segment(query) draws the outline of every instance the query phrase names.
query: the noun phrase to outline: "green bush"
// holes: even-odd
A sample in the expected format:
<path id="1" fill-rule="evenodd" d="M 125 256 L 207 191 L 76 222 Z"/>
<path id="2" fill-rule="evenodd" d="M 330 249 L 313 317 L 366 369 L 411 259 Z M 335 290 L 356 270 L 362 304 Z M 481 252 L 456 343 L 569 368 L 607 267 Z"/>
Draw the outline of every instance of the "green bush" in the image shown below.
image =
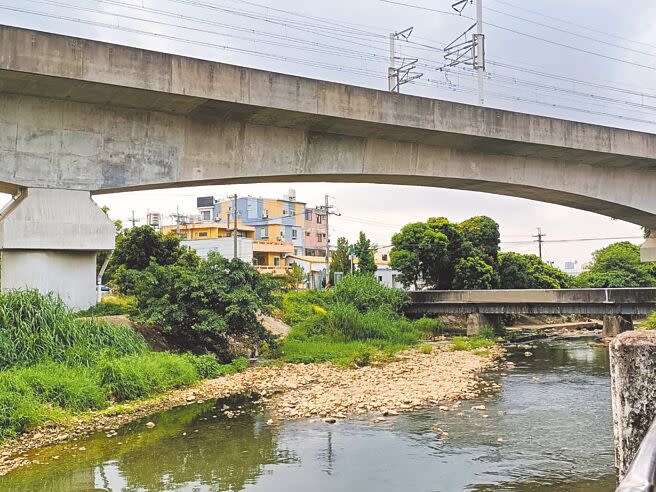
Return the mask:
<path id="1" fill-rule="evenodd" d="M 648 317 L 643 326 L 648 329 L 655 329 L 656 331 L 656 312 L 654 312 Z"/>
<path id="2" fill-rule="evenodd" d="M 316 314 L 321 314 L 333 303 L 334 299 L 332 291 L 321 291 L 314 289 L 310 289 L 304 291 L 287 293 L 281 296 L 281 307 L 283 315 L 283 321 L 288 324 L 293 326 L 308 319 Z"/>
<path id="3" fill-rule="evenodd" d="M 154 353 L 155 352 L 142 355 L 106 359 L 99 364 L 98 368 L 101 385 L 110 396 L 117 401 L 129 400 L 144 397 L 154 393 L 191 385 L 196 382 L 199 378 L 195 365 L 187 358 L 164 352 Z"/>
<path id="4" fill-rule="evenodd" d="M 44 295 L 34 290 L 0 292 L 0 370 L 19 365 L 25 366 L 47 361 L 70 362 L 86 365 L 92 364 L 101 350 L 110 349 L 119 355 L 143 353 L 147 347 L 142 336 L 129 327 L 113 325 L 90 319 L 77 319 L 61 300 L 51 295 Z"/>
<path id="5" fill-rule="evenodd" d="M 248 367 L 248 360 L 243 357 L 238 358 L 228 364 L 220 364 L 214 355 L 204 355 L 198 356 L 187 354 L 185 357 L 194 367 L 200 379 L 206 379 L 215 378 L 223 375 L 241 372 Z"/>
<path id="6" fill-rule="evenodd" d="M 46 363 L 27 368 L 18 368 L 7 371 L 0 372 L 0 388 L 18 393 L 24 396 L 29 396 L 42 403 L 54 404 L 66 410 L 78 411 L 104 408 L 107 404 L 107 399 L 105 394 L 98 384 L 97 375 L 90 369 L 79 367 L 74 368 L 60 364 L 52 363 Z"/>
<path id="7" fill-rule="evenodd" d="M 424 334 L 432 336 L 435 336 L 441 333 L 444 327 L 444 323 L 441 319 L 435 318 L 422 317 L 418 319 L 413 322 L 415 329 Z"/>
<path id="8" fill-rule="evenodd" d="M 9 390 L 0 387 L 0 440 L 6 437 L 11 437 L 29 428 L 40 424 L 47 418 L 48 412 L 31 394 L 24 394 Z"/>
<path id="9" fill-rule="evenodd" d="M 425 343 L 421 345 L 420 350 L 421 352 L 425 354 L 429 354 L 432 353 L 433 349 L 433 347 L 431 344 Z"/>
<path id="10" fill-rule="evenodd" d="M 494 340 L 496 337 L 495 329 L 489 326 L 484 326 L 480 328 L 478 337 L 485 339 L 492 340 Z"/>
<path id="11" fill-rule="evenodd" d="M 404 345 L 395 345 L 383 342 L 378 345 L 369 342 L 336 340 L 327 336 L 316 336 L 305 340 L 297 339 L 286 339 L 282 345 L 282 357 L 285 362 L 298 363 L 312 363 L 331 362 L 341 366 L 350 366 L 354 365 L 361 366 L 369 364 L 372 360 L 384 360 L 388 358 L 394 353 L 404 348 Z"/>
<path id="12" fill-rule="evenodd" d="M 86 310 L 77 313 L 77 317 L 91 317 L 114 316 L 130 314 L 135 308 L 135 300 L 133 297 L 125 296 L 120 296 L 106 295 L 99 303 Z"/>
<path id="13" fill-rule="evenodd" d="M 494 341 L 480 337 L 468 337 L 460 336 L 452 338 L 452 349 L 456 351 L 467 351 L 485 347 L 490 347 L 494 345 Z"/>
<path id="14" fill-rule="evenodd" d="M 376 310 L 382 307 L 387 307 L 398 314 L 408 301 L 407 294 L 402 290 L 387 287 L 379 282 L 372 275 L 358 274 L 348 274 L 334 287 L 333 292 L 335 299 L 338 303 L 349 304 L 353 305 L 356 309 L 362 313 L 372 310 Z"/>

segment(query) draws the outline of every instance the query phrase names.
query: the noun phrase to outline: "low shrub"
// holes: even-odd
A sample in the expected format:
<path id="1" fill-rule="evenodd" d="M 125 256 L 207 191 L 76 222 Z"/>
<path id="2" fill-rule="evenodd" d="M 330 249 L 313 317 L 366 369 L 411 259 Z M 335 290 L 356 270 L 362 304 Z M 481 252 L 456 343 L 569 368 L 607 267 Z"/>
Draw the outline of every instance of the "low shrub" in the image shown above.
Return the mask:
<path id="1" fill-rule="evenodd" d="M 377 281 L 377 279 L 371 275 L 363 274 L 348 274 L 334 287 L 333 292 L 336 302 L 353 305 L 356 309 L 362 313 L 372 310 L 376 310 L 382 307 L 386 307 L 390 309 L 395 313 L 399 313 L 408 300 L 406 292 L 400 289 L 389 288 Z"/>
<path id="2" fill-rule="evenodd" d="M 493 328 L 489 326 L 485 326 L 480 328 L 478 337 L 485 339 L 492 340 L 496 338 L 496 334 L 494 328 Z"/>
<path id="3" fill-rule="evenodd" d="M 20 393 L 6 389 L 0 387 L 0 440 L 8 437 L 12 437 L 19 433 L 24 431 L 29 428 L 40 424 L 47 418 L 48 414 L 47 410 L 35 399 L 33 395 Z"/>
<path id="4" fill-rule="evenodd" d="M 320 310 L 324 311 L 333 303 L 334 297 L 332 291 L 321 291 L 313 289 L 297 292 L 289 292 L 281 296 L 280 304 L 284 322 L 292 326 L 305 321 L 316 314 L 322 314 Z"/>
<path id="5" fill-rule="evenodd" d="M 27 397 L 31 397 L 38 402 L 56 405 L 66 410 L 75 411 L 104 408 L 108 403 L 105 393 L 98 383 L 97 374 L 90 369 L 83 367 L 70 367 L 62 364 L 52 363 L 46 363 L 27 368 L 18 368 L 0 373 L 0 389 L 11 391 Z"/>
<path id="6" fill-rule="evenodd" d="M 420 346 L 420 351 L 424 354 L 428 354 L 432 353 L 433 349 L 433 347 L 431 344 L 425 343 Z"/>
<path id="7" fill-rule="evenodd" d="M 135 298 L 128 296 L 123 296 L 105 295 L 99 303 L 86 310 L 80 311 L 76 314 L 79 317 L 94 317 L 109 316 L 128 315 L 135 309 L 136 303 Z"/>
<path id="8" fill-rule="evenodd" d="M 98 369 L 101 385 L 114 400 L 121 401 L 141 398 L 154 393 L 191 385 L 200 379 L 195 365 L 187 358 L 164 352 L 154 353 L 140 355 L 106 359 L 99 364 Z"/>
<path id="9" fill-rule="evenodd" d="M 193 365 L 199 378 L 202 379 L 209 379 L 218 377 L 223 375 L 241 372 L 248 367 L 248 361 L 244 356 L 236 359 L 230 363 L 226 364 L 220 364 L 214 355 L 210 355 L 210 354 L 198 356 L 187 354 L 185 356 L 189 362 Z"/>
<path id="10" fill-rule="evenodd" d="M 406 346 L 386 343 L 375 344 L 370 342 L 336 340 L 329 336 L 316 336 L 305 340 L 295 339 L 286 339 L 282 345 L 282 358 L 285 362 L 298 363 L 313 363 L 330 362 L 342 366 L 364 366 L 376 361 L 388 360 L 395 353 L 401 350 Z"/>
<path id="11" fill-rule="evenodd" d="M 655 329 L 656 331 L 656 312 L 653 312 L 647 319 L 643 325 L 646 329 Z"/>
<path id="12" fill-rule="evenodd" d="M 494 345 L 494 342 L 491 340 L 479 337 L 468 337 L 460 336 L 452 338 L 452 349 L 456 351 L 467 351 L 485 347 L 490 347 Z"/>
<path id="13" fill-rule="evenodd" d="M 440 334 L 444 328 L 444 324 L 442 320 L 438 318 L 433 318 L 423 317 L 414 321 L 413 324 L 416 330 L 428 336 L 436 336 Z"/>

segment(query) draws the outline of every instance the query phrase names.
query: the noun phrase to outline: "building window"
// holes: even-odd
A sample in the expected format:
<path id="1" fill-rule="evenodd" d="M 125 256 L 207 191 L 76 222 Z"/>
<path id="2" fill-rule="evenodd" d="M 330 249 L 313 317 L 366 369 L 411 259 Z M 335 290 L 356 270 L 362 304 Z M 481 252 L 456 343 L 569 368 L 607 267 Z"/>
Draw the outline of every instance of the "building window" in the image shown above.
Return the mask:
<path id="1" fill-rule="evenodd" d="M 322 242 L 323 240 L 323 234 L 319 233 L 317 233 L 317 242 Z"/>
<path id="2" fill-rule="evenodd" d="M 383 254 L 382 256 L 382 260 L 384 261 L 388 261 L 388 256 L 387 254 Z"/>
<path id="3" fill-rule="evenodd" d="M 268 218 L 269 216 L 268 210 L 266 209 L 264 209 L 263 212 L 263 218 Z"/>
<path id="4" fill-rule="evenodd" d="M 322 223 L 322 216 L 318 214 L 317 215 L 317 223 L 320 224 Z"/>
<path id="5" fill-rule="evenodd" d="M 283 215 L 287 215 L 288 213 L 287 209 L 283 209 Z"/>
<path id="6" fill-rule="evenodd" d="M 207 210 L 203 210 L 201 214 L 202 216 L 202 220 L 205 221 L 210 221 L 211 219 L 211 211 Z"/>
<path id="7" fill-rule="evenodd" d="M 291 216 L 295 216 L 296 214 L 296 212 L 294 208 L 292 208 L 291 210 L 290 208 L 289 215 Z"/>
<path id="8" fill-rule="evenodd" d="M 298 238 L 298 231 L 296 229 L 292 229 L 292 239 L 295 240 Z"/>
<path id="9" fill-rule="evenodd" d="M 311 221 L 312 219 L 312 210 L 306 210 L 305 215 L 305 220 L 307 221 Z"/>
<path id="10" fill-rule="evenodd" d="M 308 231 L 306 231 L 305 234 L 306 237 L 310 237 L 311 233 Z"/>
<path id="11" fill-rule="evenodd" d="M 261 239 L 268 239 L 268 227 L 260 227 L 259 230 L 259 235 Z"/>
<path id="12" fill-rule="evenodd" d="M 378 280 L 381 284 L 383 282 L 383 278 L 382 276 L 378 276 Z"/>
<path id="13" fill-rule="evenodd" d="M 280 266 L 280 257 L 274 257 L 274 266 Z"/>
<path id="14" fill-rule="evenodd" d="M 208 237 L 208 233 L 206 232 L 199 232 L 198 235 L 198 237 Z"/>

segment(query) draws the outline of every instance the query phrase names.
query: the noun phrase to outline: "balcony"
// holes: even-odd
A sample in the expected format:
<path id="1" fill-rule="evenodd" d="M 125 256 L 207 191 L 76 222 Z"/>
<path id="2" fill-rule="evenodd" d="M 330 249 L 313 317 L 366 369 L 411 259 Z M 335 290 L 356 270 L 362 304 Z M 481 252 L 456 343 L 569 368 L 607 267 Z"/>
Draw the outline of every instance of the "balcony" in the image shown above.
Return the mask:
<path id="1" fill-rule="evenodd" d="M 274 276 L 285 276 L 288 271 L 289 267 L 285 266 L 273 266 L 255 265 L 255 268 L 262 274 L 270 274 Z"/>

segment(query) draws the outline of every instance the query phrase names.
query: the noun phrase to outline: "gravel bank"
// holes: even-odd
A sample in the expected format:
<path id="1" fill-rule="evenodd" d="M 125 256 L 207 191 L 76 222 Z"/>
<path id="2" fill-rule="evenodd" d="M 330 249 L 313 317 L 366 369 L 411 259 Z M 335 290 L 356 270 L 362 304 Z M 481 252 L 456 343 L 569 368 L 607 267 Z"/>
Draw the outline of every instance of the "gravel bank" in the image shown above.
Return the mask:
<path id="1" fill-rule="evenodd" d="M 474 398 L 483 392 L 498 389 L 495 385 L 481 380 L 481 374 L 496 368 L 498 360 L 503 357 L 503 351 L 495 347 L 484 356 L 469 352 L 454 352 L 441 348 L 436 348 L 428 355 L 414 349 L 399 355 L 395 361 L 383 365 L 349 369 L 342 369 L 329 364 L 287 364 L 279 366 L 251 368 L 241 373 L 205 381 L 194 387 L 170 392 L 153 399 L 115 406 L 100 412 L 87 412 L 63 423 L 44 425 L 13 440 L 7 440 L 0 448 L 0 476 L 18 467 L 31 464 L 27 452 L 37 448 L 82 437 L 97 432 L 110 433 L 128 422 L 175 407 L 236 394 L 259 394 L 273 416 L 272 423 L 277 419 L 321 417 L 330 422 L 356 414 L 371 414 L 376 417 L 410 411 L 421 407 Z"/>

